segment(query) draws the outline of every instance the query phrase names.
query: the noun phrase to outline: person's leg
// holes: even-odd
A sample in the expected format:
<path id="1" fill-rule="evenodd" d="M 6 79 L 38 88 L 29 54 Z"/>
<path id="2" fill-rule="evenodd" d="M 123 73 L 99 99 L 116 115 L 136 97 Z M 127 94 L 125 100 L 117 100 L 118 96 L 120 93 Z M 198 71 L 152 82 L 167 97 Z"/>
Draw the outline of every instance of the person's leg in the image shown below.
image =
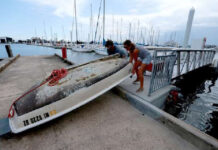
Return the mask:
<path id="1" fill-rule="evenodd" d="M 144 81 L 144 75 L 143 74 L 146 68 L 146 64 L 141 63 L 140 68 L 138 71 L 138 75 L 140 83 L 140 88 L 136 91 L 138 92 L 143 91 L 144 87 L 143 89 Z"/>
<path id="2" fill-rule="evenodd" d="M 133 83 L 135 83 L 139 81 L 139 66 L 141 65 L 141 61 L 138 60 L 136 63 L 136 66 L 135 71 L 137 76 L 136 80 L 133 81 Z"/>

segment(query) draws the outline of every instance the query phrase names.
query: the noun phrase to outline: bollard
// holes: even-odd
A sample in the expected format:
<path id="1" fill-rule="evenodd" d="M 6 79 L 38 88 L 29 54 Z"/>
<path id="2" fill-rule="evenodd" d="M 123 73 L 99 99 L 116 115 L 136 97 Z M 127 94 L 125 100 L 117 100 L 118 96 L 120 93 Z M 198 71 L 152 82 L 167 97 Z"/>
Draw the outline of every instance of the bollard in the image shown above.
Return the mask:
<path id="1" fill-rule="evenodd" d="M 65 59 L 67 58 L 67 51 L 66 47 L 63 47 L 62 50 L 62 58 Z"/>
<path id="2" fill-rule="evenodd" d="M 6 50 L 8 55 L 8 57 L 13 57 L 13 55 L 10 45 L 5 45 Z"/>

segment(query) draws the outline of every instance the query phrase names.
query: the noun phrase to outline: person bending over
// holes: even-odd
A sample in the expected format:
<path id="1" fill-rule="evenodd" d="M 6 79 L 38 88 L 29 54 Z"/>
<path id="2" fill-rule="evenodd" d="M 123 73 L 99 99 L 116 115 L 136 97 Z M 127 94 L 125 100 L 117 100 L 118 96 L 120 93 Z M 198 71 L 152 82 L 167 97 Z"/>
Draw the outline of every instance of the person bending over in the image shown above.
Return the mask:
<path id="1" fill-rule="evenodd" d="M 127 40 L 122 44 L 124 44 L 124 48 L 129 52 L 130 56 L 130 63 L 133 63 L 133 59 L 134 61 L 134 62 L 132 70 L 132 75 L 137 74 L 137 78 L 136 79 L 133 83 L 140 81 L 140 86 L 138 90 L 137 88 L 137 92 L 139 92 L 143 91 L 144 77 L 143 75 L 147 65 L 149 65 L 151 62 L 151 55 L 149 51 L 141 46 L 137 46 L 130 41 L 131 40 Z"/>
<path id="2" fill-rule="evenodd" d="M 121 59 L 122 58 L 126 58 L 127 56 L 127 55 L 126 51 L 122 48 L 118 46 L 114 45 L 113 41 L 111 40 L 107 40 L 105 46 L 107 49 L 108 56 L 109 55 L 118 54 L 116 53 L 120 54 Z"/>

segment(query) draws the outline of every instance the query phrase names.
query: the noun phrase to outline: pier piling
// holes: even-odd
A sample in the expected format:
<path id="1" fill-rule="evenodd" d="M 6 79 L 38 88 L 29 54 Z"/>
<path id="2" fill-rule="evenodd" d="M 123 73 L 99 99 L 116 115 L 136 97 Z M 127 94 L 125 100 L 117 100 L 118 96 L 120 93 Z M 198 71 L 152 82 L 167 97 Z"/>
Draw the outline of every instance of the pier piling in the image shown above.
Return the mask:
<path id="1" fill-rule="evenodd" d="M 11 49 L 10 45 L 5 45 L 6 50 L 8 55 L 8 57 L 13 57 L 13 53 Z"/>

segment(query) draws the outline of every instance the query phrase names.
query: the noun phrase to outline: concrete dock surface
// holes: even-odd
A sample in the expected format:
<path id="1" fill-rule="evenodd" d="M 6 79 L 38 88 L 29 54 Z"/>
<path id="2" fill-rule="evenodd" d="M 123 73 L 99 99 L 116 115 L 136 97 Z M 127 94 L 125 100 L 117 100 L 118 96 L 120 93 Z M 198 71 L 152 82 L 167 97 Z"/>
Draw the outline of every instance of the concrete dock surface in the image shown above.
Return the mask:
<path id="1" fill-rule="evenodd" d="M 167 98 L 169 91 L 174 87 L 171 85 L 169 85 L 162 88 L 157 91 L 153 92 L 150 96 L 148 96 L 150 84 L 151 77 L 151 73 L 148 72 L 146 76 L 144 76 L 144 88 L 143 92 L 136 92 L 136 91 L 140 86 L 140 82 L 137 82 L 133 84 L 133 80 L 134 82 L 136 78 L 136 75 L 135 75 L 131 78 L 126 79 L 126 80 L 117 86 L 116 88 L 125 90 L 126 91 L 129 93 L 130 93 L 154 105 L 159 108 L 163 108 L 164 106 L 163 107 L 166 98 Z"/>
<path id="2" fill-rule="evenodd" d="M 165 150 L 184 150 L 182 149 L 193 150 L 198 149 L 175 133 L 158 122 L 141 113 L 120 97 L 109 91 L 90 103 L 62 117 L 38 127 L 17 135 L 12 135 L 9 137 L 0 138 L 0 149 L 5 150 L 61 150 L 84 149 L 102 150 L 103 149 L 124 149 Z M 7 116 L 9 107 L 14 100 L 38 81 L 40 81 L 50 74 L 52 70 L 67 66 L 67 64 L 63 63 L 60 59 L 55 56 L 33 56 L 29 57 L 21 57 L 3 71 L 0 74 L 0 117 L 2 118 Z"/>
<path id="3" fill-rule="evenodd" d="M 59 69 L 63 67 L 68 66 L 69 65 L 64 63 L 56 56 L 22 56 L 4 70 L 4 71 L 0 72 L 0 103 L 1 101 L 0 110 L 0 117 L 6 117 L 8 113 L 8 109 L 14 100 L 18 97 L 25 92 L 35 84 L 41 81 L 50 75 L 53 69 Z"/>

